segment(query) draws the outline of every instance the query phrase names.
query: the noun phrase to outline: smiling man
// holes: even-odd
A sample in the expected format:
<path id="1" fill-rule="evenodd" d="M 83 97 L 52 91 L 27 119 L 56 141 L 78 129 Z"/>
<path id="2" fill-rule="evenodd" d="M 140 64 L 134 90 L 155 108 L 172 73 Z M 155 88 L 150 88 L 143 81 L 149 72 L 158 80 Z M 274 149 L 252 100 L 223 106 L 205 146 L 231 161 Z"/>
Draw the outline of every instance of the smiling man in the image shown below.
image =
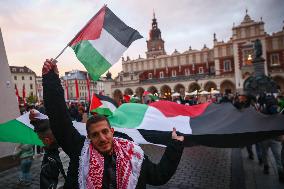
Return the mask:
<path id="1" fill-rule="evenodd" d="M 152 163 L 144 153 L 140 146 L 133 142 L 125 139 L 114 137 L 114 129 L 111 127 L 107 118 L 101 115 L 96 115 L 90 118 L 86 123 L 87 137 L 80 135 L 78 131 L 74 128 L 64 100 L 64 92 L 60 82 L 56 65 L 52 63 L 52 60 L 46 60 L 43 67 L 43 88 L 44 102 L 52 131 L 58 143 L 70 158 L 70 162 L 68 170 L 67 177 L 64 188 L 84 188 L 88 189 L 95 188 L 99 188 L 108 189 L 117 188 L 121 189 L 146 188 L 146 184 L 155 185 L 161 185 L 166 183 L 172 176 L 175 172 L 179 163 L 183 150 L 183 145 L 184 137 L 176 134 L 175 128 L 172 133 L 172 139 L 167 146 L 162 158 L 158 164 Z"/>

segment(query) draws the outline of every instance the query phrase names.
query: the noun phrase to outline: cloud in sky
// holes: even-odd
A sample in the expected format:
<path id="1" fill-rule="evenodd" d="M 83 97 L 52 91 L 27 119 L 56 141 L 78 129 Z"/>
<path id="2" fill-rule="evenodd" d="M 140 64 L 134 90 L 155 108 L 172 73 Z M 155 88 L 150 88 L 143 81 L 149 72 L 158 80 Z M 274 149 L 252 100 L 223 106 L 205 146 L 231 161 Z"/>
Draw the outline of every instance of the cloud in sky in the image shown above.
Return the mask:
<path id="1" fill-rule="evenodd" d="M 166 52 L 170 54 L 176 49 L 181 52 L 186 51 L 190 45 L 193 49 L 201 49 L 205 43 L 211 49 L 213 44 L 213 33 L 217 33 L 217 39 L 226 41 L 231 37 L 233 22 L 237 25 L 242 21 L 247 8 L 252 19 L 259 20 L 261 16 L 265 24 L 265 30 L 269 33 L 276 32 L 282 29 L 284 17 L 284 0 L 243 0 L 239 1 L 233 0 L 181 0 L 177 1 L 165 0 L 146 1 L 130 0 L 113 1 L 109 0 L 104 1 L 98 0 L 41 0 L 37 1 L 31 0 L 15 0 L 11 1 L 7 0 L 2 0 L 0 3 L 0 24 L 10 66 L 11 65 L 23 66 L 26 65 L 40 75 L 42 65 L 43 61 L 47 58 L 55 57 L 95 13 L 105 4 L 119 17 L 128 25 L 138 30 L 144 37 L 144 38 L 134 42 L 124 54 L 124 56 L 129 56 L 133 59 L 137 58 L 139 54 L 145 58 L 146 42 L 151 25 L 154 9 L 158 21 L 158 25 L 162 32 L 162 37 L 165 41 Z M 85 70 L 82 64 L 78 62 L 71 48 L 67 48 L 60 58 L 58 66 L 62 74 L 73 69 Z M 121 63 L 120 61 L 110 69 L 116 75 L 121 69 Z"/>

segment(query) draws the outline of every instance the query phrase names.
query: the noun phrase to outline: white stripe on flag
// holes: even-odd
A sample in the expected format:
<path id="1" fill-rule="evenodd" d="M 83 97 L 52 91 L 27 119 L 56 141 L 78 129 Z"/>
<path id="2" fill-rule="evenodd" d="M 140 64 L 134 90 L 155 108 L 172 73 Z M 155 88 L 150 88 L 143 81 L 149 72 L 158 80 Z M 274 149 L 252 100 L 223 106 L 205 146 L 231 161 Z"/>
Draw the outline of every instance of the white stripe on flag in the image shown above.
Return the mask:
<path id="1" fill-rule="evenodd" d="M 116 107 L 111 103 L 107 101 L 101 100 L 102 104 L 100 107 L 101 108 L 109 108 L 111 112 L 114 112 L 116 109 Z"/>
<path id="2" fill-rule="evenodd" d="M 188 116 L 167 117 L 163 114 L 157 109 L 153 107 L 149 106 L 145 113 L 143 121 L 137 129 L 153 130 L 162 131 L 172 131 L 175 126 L 176 130 L 184 134 L 192 134 L 192 130 L 190 126 L 190 117 Z"/>
<path id="3" fill-rule="evenodd" d="M 101 32 L 100 38 L 99 38 L 95 40 L 89 40 L 89 41 L 94 48 L 112 65 L 116 63 L 120 58 L 124 51 L 128 49 L 119 42 L 110 34 L 103 28 Z"/>

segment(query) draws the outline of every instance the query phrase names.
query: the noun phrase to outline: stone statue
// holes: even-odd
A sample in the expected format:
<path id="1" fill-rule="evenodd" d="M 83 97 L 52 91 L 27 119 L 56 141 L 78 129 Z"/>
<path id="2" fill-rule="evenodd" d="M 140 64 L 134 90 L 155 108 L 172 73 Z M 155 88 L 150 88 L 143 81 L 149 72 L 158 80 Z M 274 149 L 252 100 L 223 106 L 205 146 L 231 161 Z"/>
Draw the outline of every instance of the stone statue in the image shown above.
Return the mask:
<path id="1" fill-rule="evenodd" d="M 256 39 L 254 43 L 254 47 L 255 59 L 257 59 L 261 58 L 262 54 L 262 45 L 260 40 L 258 39 Z"/>

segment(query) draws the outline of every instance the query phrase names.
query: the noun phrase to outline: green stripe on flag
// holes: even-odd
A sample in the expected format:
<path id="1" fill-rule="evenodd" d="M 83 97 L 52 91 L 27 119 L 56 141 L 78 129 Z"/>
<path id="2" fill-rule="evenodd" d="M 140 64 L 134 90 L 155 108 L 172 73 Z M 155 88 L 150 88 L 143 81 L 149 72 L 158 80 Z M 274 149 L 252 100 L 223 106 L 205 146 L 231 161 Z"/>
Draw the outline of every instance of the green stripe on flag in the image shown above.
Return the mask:
<path id="1" fill-rule="evenodd" d="M 22 123 L 16 120 L 12 120 L 5 123 L 1 124 L 0 125 L 0 141 L 3 142 L 9 142 L 27 144 L 31 144 L 43 146 L 43 145 L 42 141 L 38 138 L 37 134 L 29 127 L 28 127 Z"/>
<path id="2" fill-rule="evenodd" d="M 101 115 L 109 116 L 113 115 L 113 114 L 109 108 L 97 108 L 93 110 L 91 110 L 91 112 L 95 112 Z"/>
<path id="3" fill-rule="evenodd" d="M 148 109 L 148 106 L 144 104 L 128 103 L 124 104 L 123 104 L 117 109 L 113 112 L 113 116 L 108 117 L 111 125 L 116 127 L 125 128 L 135 128 L 139 127 L 143 120 L 147 109 Z"/>
<path id="4" fill-rule="evenodd" d="M 94 48 L 89 41 L 85 40 L 77 44 L 78 45 L 72 46 L 72 47 L 78 59 L 84 66 L 88 72 L 91 76 L 94 81 L 98 80 L 100 76 L 108 70 L 111 66 L 111 64 Z M 111 46 L 110 49 L 111 51 Z"/>

